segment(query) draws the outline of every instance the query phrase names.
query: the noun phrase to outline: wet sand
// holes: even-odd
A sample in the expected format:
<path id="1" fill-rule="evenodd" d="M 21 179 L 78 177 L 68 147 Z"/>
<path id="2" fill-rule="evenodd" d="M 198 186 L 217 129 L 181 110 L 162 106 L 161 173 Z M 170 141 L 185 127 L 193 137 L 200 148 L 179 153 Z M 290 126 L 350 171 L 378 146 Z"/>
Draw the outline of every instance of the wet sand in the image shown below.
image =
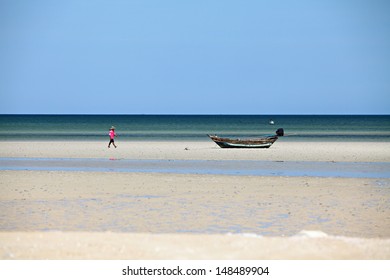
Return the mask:
<path id="1" fill-rule="evenodd" d="M 238 176 L 131 173 L 2 171 L 0 186 L 2 190 L 0 209 L 1 220 L 0 225 L 3 230 L 12 231 L 101 231 L 171 233 L 253 233 L 266 236 L 291 236 L 303 230 L 318 230 L 333 235 L 357 237 L 390 237 L 390 180 L 335 178 Z"/>

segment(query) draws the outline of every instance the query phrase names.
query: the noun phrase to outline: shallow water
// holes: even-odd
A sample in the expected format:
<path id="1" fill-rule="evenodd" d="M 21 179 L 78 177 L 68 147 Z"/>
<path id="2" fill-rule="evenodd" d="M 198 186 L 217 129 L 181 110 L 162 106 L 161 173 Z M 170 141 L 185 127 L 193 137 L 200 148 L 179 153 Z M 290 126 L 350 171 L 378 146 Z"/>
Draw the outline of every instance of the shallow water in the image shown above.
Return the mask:
<path id="1" fill-rule="evenodd" d="M 59 158 L 0 158 L 0 170 L 20 170 L 61 171 L 114 172 L 168 173 L 187 174 L 203 174 L 226 175 L 277 176 L 296 176 L 356 178 L 390 178 L 390 162 L 315 162 L 281 161 L 266 161 L 226 160 L 221 161 L 215 160 L 160 160 L 102 159 L 81 159 Z"/>

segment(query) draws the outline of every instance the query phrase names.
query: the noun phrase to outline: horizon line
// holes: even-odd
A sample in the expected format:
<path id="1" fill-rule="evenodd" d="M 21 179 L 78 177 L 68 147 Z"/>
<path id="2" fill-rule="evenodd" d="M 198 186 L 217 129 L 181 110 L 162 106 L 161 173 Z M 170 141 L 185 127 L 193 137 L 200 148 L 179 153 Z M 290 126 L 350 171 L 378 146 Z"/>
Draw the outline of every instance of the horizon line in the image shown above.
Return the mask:
<path id="1" fill-rule="evenodd" d="M 283 114 L 277 113 L 273 114 L 269 113 L 262 114 L 244 113 L 232 113 L 234 114 L 222 113 L 215 114 L 209 113 L 128 113 L 100 113 L 102 114 L 94 113 L 0 113 L 0 116 L 21 115 L 43 115 L 62 116 L 66 115 L 71 116 L 96 116 L 100 115 L 119 116 L 172 116 L 389 116 L 390 113 L 380 113 L 376 114 L 372 113 L 304 113 L 300 114 L 296 113 Z"/>

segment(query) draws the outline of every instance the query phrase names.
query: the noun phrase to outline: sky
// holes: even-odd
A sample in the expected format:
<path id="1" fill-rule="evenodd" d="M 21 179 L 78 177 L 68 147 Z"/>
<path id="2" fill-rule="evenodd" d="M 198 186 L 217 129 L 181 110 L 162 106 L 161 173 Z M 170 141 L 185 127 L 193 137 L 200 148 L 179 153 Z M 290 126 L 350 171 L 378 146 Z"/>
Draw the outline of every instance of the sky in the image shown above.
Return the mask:
<path id="1" fill-rule="evenodd" d="M 390 0 L 295 0 L 192 0 L 89 0 L 0 0 L 0 113 L 5 114 L 390 114 Z"/>

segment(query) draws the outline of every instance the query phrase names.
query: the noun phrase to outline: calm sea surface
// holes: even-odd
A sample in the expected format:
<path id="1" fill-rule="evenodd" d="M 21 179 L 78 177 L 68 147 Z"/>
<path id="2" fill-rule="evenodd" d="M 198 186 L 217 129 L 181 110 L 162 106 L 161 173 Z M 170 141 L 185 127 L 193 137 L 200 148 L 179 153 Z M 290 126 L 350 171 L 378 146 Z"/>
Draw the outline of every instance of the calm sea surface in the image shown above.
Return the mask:
<path id="1" fill-rule="evenodd" d="M 155 141 L 159 140 L 174 141 L 210 141 L 205 134 L 216 134 L 222 136 L 241 137 L 255 137 L 267 134 L 273 134 L 277 128 L 282 127 L 288 136 L 282 141 L 371 141 L 390 142 L 390 115 L 271 115 L 125 115 L 0 115 L 0 140 L 35 141 L 41 140 L 48 141 L 98 141 L 107 139 L 109 128 L 114 125 L 121 141 Z M 269 124 L 270 120 L 274 121 L 274 125 Z"/>

